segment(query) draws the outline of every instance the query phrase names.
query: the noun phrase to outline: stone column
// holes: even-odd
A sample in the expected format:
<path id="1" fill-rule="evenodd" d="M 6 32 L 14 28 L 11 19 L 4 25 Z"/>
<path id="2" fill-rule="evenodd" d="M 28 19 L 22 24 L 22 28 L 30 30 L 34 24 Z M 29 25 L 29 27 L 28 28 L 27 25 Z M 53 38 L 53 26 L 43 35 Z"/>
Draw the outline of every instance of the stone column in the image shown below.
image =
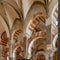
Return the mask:
<path id="1" fill-rule="evenodd" d="M 9 57 L 10 55 L 10 60 L 13 60 L 13 52 L 14 42 L 12 38 L 10 41 L 10 48 L 9 51 L 10 49 Z"/>
<path id="2" fill-rule="evenodd" d="M 13 57 L 12 46 L 13 42 L 12 44 L 12 34 L 10 30 L 10 34 L 9 45 L 9 60 L 14 60 L 12 59 Z"/>

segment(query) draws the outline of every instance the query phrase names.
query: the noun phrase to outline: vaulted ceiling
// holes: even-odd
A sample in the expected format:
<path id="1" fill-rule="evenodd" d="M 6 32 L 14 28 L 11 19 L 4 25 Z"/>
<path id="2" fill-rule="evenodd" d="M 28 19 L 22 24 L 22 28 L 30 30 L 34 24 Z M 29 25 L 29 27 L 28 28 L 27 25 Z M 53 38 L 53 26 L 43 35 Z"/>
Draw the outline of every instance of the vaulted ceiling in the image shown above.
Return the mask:
<path id="1" fill-rule="evenodd" d="M 18 29 L 17 28 L 23 29 L 23 24 L 26 22 L 27 25 L 26 26 L 29 24 L 30 20 L 31 18 L 32 20 L 32 17 L 36 16 L 34 15 L 40 12 L 40 14 L 44 15 L 45 17 L 45 15 L 49 17 L 51 15 L 51 11 L 52 11 L 55 4 L 56 4 L 57 0 L 56 1 L 54 0 L 1 0 L 0 3 L 0 12 L 1 18 L 0 19 L 1 23 L 0 28 L 1 26 L 0 33 L 3 33 L 4 29 L 7 33 L 7 34 L 9 38 L 10 30 Z M 44 19 L 42 16 L 42 20 L 41 18 L 39 19 L 43 21 Z M 37 28 L 40 29 L 39 26 L 39 24 Z M 28 19 L 29 22 L 27 22 Z M 29 15 L 29 19 L 28 17 Z M 40 7 L 40 8 L 39 9 L 39 7 Z M 49 7 L 49 8 L 48 9 L 48 7 Z M 51 9 L 51 7 L 52 7 L 52 8 Z M 34 11 L 34 12 L 33 13 L 33 11 Z M 24 20 L 25 20 L 25 21 L 24 22 Z M 2 22 L 3 22 L 3 23 L 2 24 Z M 41 27 L 42 27 L 42 26 L 41 25 Z M 13 27 L 14 27 L 14 28 L 13 29 Z"/>

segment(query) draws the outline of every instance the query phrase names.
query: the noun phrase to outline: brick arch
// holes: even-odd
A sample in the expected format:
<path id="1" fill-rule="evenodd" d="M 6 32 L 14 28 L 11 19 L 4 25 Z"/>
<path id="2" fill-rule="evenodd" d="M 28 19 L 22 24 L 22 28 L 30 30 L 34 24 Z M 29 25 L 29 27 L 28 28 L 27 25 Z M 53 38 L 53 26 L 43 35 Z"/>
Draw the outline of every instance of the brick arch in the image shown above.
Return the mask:
<path id="1" fill-rule="evenodd" d="M 39 38 L 41 38 L 45 39 L 46 37 L 46 32 L 42 31 L 38 32 L 37 32 L 32 35 L 31 36 L 28 40 L 28 43 L 32 43 L 30 42 L 33 41 L 35 38 L 35 40 Z"/>
<path id="2" fill-rule="evenodd" d="M 16 49 L 20 46 L 22 46 L 22 42 L 20 45 L 20 42 L 19 44 L 17 39 L 19 36 L 20 35 L 24 32 L 22 30 L 18 28 L 19 29 L 14 30 L 13 34 L 12 32 L 11 42 L 12 40 L 14 45 L 13 50 L 13 57 L 15 57 L 15 53 Z"/>
<path id="3" fill-rule="evenodd" d="M 14 52 L 15 51 L 16 52 L 19 47 L 22 49 L 23 49 L 22 45 L 18 43 L 18 44 L 15 45 L 13 51 Z"/>
<path id="4" fill-rule="evenodd" d="M 22 33 L 24 32 L 20 29 L 16 29 L 13 33 L 12 35 L 13 39 L 15 39 L 16 40 L 21 33 Z"/>
<path id="5" fill-rule="evenodd" d="M 43 7 L 46 5 L 43 6 L 43 3 L 40 4 L 40 1 L 35 1 L 31 6 L 25 18 L 25 22 L 27 27 L 30 21 L 31 20 L 34 18 L 35 15 L 37 15 L 37 13 L 40 13 L 44 15 L 47 15 L 45 8 Z M 44 14 L 43 11 L 41 10 L 41 7 L 39 11 L 39 6 L 42 6 L 42 9 L 44 10 Z M 38 9 L 35 9 L 35 7 L 34 6 L 36 5 L 36 6 L 38 6 Z M 42 5 L 41 4 L 42 4 Z M 39 6 L 38 6 L 39 5 Z M 38 10 L 38 11 L 37 11 Z M 27 23 L 26 22 L 27 22 Z"/>
<path id="6" fill-rule="evenodd" d="M 40 34 L 37 33 L 34 38 L 32 35 L 33 38 L 30 38 L 30 41 L 28 40 L 29 41 L 28 46 L 28 51 L 29 55 L 28 58 L 31 58 L 31 49 L 35 41 L 37 41 L 37 39 L 42 38 L 42 39 L 46 39 L 46 34 L 44 32 L 40 32 Z M 38 34 L 38 35 L 37 36 L 37 34 Z"/>
<path id="7" fill-rule="evenodd" d="M 37 24 L 41 23 L 40 24 L 42 28 L 41 28 L 42 32 L 44 29 L 46 32 L 47 28 L 45 24 L 46 18 L 48 18 L 44 15 L 40 13 L 37 13 L 30 21 L 26 29 L 26 33 L 27 33 L 31 36 L 32 33 L 37 25 Z M 28 30 L 29 32 L 30 33 L 27 32 Z M 42 26 L 43 26 L 44 27 L 42 27 Z"/>
<path id="8" fill-rule="evenodd" d="M 40 21 L 41 19 L 42 23 L 45 23 L 46 19 L 46 18 L 47 17 L 42 14 L 38 14 L 34 17 L 36 18 L 31 19 L 33 20 L 30 25 L 29 29 L 32 31 L 33 31 L 36 26 Z"/>
<path id="9" fill-rule="evenodd" d="M 1 43 L 3 46 L 7 46 L 8 40 L 10 39 L 8 39 L 6 31 L 4 31 L 1 36 Z"/>
<path id="10" fill-rule="evenodd" d="M 18 48 L 19 50 L 19 47 L 22 52 L 24 50 L 22 46 L 23 45 L 18 44 L 16 45 L 15 46 L 13 50 L 13 56 L 16 60 L 16 53 L 19 54 L 18 51 L 19 53 Z"/>

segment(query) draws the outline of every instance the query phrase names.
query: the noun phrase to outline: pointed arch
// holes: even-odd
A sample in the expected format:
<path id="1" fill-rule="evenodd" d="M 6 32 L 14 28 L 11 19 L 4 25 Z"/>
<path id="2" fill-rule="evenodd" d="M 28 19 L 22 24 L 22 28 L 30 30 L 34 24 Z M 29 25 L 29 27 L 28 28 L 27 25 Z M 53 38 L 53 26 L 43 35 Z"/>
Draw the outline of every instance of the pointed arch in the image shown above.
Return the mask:
<path id="1" fill-rule="evenodd" d="M 45 4 L 40 1 L 34 1 L 28 11 L 26 17 L 28 15 L 31 10 L 34 6 L 36 4 L 37 5 L 41 5 L 45 10 L 46 12 L 47 10 L 47 9 L 45 5 Z"/>
<path id="2" fill-rule="evenodd" d="M 21 11 L 20 12 L 12 5 L 8 2 L 6 1 L 1 2 L 4 4 L 5 3 L 12 7 L 16 12 L 22 21 L 23 15 Z"/>
<path id="3" fill-rule="evenodd" d="M 4 27 L 7 34 L 7 37 L 10 37 L 10 33 L 9 26 L 6 21 L 4 17 L 0 14 L 0 18 L 3 20 L 0 20 L 0 21 Z"/>
<path id="4" fill-rule="evenodd" d="M 40 13 L 37 13 L 30 21 L 28 25 L 27 24 L 26 32 L 29 36 L 27 37 L 31 36 L 32 32 L 34 31 L 36 26 L 38 25 L 36 24 L 40 24 L 40 29 L 43 31 L 47 31 L 47 25 L 46 27 L 45 22 L 47 17 L 44 15 Z M 42 29 L 42 27 L 43 27 L 43 28 Z M 29 32 L 29 33 L 28 34 L 28 32 Z"/>

